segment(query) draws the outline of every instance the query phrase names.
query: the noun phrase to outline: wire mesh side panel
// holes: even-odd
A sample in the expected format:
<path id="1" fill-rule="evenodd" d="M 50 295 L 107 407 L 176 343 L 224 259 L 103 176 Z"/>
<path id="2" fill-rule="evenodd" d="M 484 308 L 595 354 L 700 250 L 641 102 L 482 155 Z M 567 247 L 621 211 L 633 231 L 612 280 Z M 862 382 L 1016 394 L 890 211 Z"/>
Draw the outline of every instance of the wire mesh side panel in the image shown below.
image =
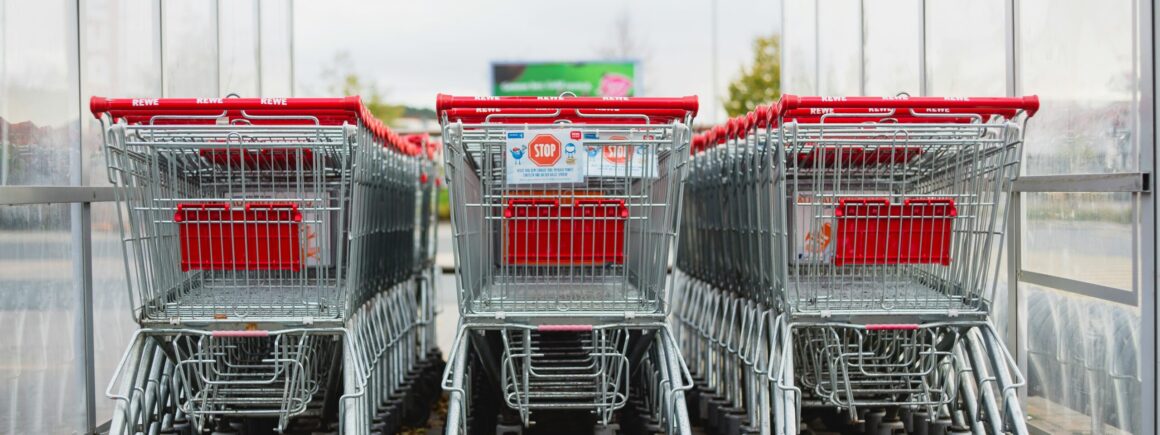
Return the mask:
<path id="1" fill-rule="evenodd" d="M 783 298 L 792 311 L 811 314 L 892 312 L 928 314 L 951 314 L 984 310 L 989 297 L 984 291 L 993 271 L 992 247 L 998 240 L 1002 194 L 1018 172 L 1021 128 L 1013 122 L 988 123 L 909 124 L 884 122 L 857 124 L 786 124 L 781 128 L 782 144 L 779 159 L 787 167 L 781 179 L 788 241 L 788 284 Z"/>
<path id="2" fill-rule="evenodd" d="M 688 138 L 687 128 L 682 124 L 652 125 L 555 125 L 464 124 L 447 124 L 448 150 L 445 155 L 452 185 L 457 265 L 460 272 L 462 310 L 469 313 L 511 312 L 552 314 L 622 312 L 656 313 L 662 310 L 668 250 L 676 235 L 677 207 Z M 581 139 L 553 143 L 562 149 L 557 158 L 580 161 L 582 176 L 570 182 L 527 183 L 513 177 L 513 172 L 538 163 L 522 156 L 536 150 L 510 149 L 509 133 L 541 138 L 563 131 Z"/>
<path id="3" fill-rule="evenodd" d="M 784 203 L 778 200 L 774 180 L 780 177 L 776 146 L 770 142 L 770 131 L 765 128 L 752 128 L 736 139 L 697 152 L 690 161 L 684 194 L 681 232 L 676 264 L 679 269 L 690 276 L 720 288 L 727 288 L 756 301 L 773 305 L 775 295 L 783 288 L 783 274 L 785 233 L 778 228 Z M 704 137 L 696 137 L 699 149 Z"/>
<path id="4" fill-rule="evenodd" d="M 353 304 L 369 295 L 386 280 L 404 279 L 411 269 L 414 217 L 376 204 L 393 203 L 404 209 L 413 205 L 418 169 L 413 159 L 385 150 L 368 131 L 351 126 L 271 125 L 144 125 L 119 123 L 110 128 L 106 150 L 110 174 L 118 187 L 118 199 L 126 205 L 125 244 L 135 260 L 128 267 L 137 276 L 139 316 L 142 321 L 303 320 L 341 320 Z M 406 249 L 396 249 L 397 241 L 406 241 Z M 383 259 L 398 258 L 403 267 Z"/>

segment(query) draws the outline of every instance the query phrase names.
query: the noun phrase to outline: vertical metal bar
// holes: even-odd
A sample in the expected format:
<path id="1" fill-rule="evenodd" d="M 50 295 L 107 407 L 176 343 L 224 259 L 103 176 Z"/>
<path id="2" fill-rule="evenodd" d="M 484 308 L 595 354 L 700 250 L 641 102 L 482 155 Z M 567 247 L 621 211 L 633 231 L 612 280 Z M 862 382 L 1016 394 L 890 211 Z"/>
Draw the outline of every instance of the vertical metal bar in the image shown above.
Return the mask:
<path id="1" fill-rule="evenodd" d="M 216 50 L 215 57 L 217 68 L 215 87 L 218 91 L 218 96 L 224 96 L 225 92 L 221 88 L 222 84 L 221 80 L 222 76 L 221 72 L 222 64 L 221 58 L 222 54 L 221 44 L 222 42 L 220 20 L 220 1 L 214 3 L 215 10 L 213 15 L 214 17 L 214 21 L 215 33 L 214 31 Z"/>
<path id="2" fill-rule="evenodd" d="M 711 0 L 711 7 L 710 23 L 711 39 L 711 79 L 713 88 L 712 93 L 713 99 L 712 106 L 712 118 L 711 122 L 717 122 L 719 118 L 718 108 L 720 99 L 718 93 L 718 79 L 717 74 L 718 68 L 717 64 L 718 60 L 718 18 L 717 14 L 718 0 Z"/>
<path id="3" fill-rule="evenodd" d="M 1157 307 L 1156 288 L 1157 281 L 1156 258 L 1157 251 L 1156 216 L 1158 212 L 1153 190 L 1139 193 L 1140 211 L 1140 232 L 1139 269 L 1142 319 L 1140 345 L 1143 350 L 1141 366 L 1151 368 L 1141 371 L 1142 396 L 1140 400 L 1141 415 L 1145 416 L 1140 433 L 1155 433 L 1160 427 L 1157 418 L 1160 408 L 1157 398 L 1157 317 L 1160 313 Z M 1137 37 L 1141 43 L 1138 52 L 1142 58 L 1139 67 L 1140 100 L 1138 104 L 1140 114 L 1139 137 L 1139 171 L 1154 173 L 1156 168 L 1156 137 L 1155 128 L 1157 123 L 1155 70 L 1159 69 L 1156 63 L 1160 58 L 1157 54 L 1157 25 L 1160 21 L 1155 5 L 1151 2 L 1137 2 Z"/>
<path id="4" fill-rule="evenodd" d="M 157 1 L 158 35 L 160 40 L 158 56 L 159 60 L 161 92 L 161 97 L 169 97 L 166 85 L 166 72 L 165 55 L 167 51 L 167 39 L 165 33 L 164 4 L 159 0 Z"/>
<path id="5" fill-rule="evenodd" d="M 926 0 L 918 0 L 918 18 L 919 32 L 918 39 L 919 85 L 919 92 L 920 96 L 925 96 L 928 94 L 927 71 L 927 60 L 926 51 L 927 47 L 926 8 Z"/>
<path id="6" fill-rule="evenodd" d="M 262 63 L 263 63 L 262 52 L 262 45 L 263 41 L 262 34 L 262 15 L 261 0 L 255 2 L 255 7 L 256 11 L 255 16 L 255 32 L 256 36 L 255 51 L 257 72 L 256 76 L 257 84 L 257 89 L 259 96 L 266 96 L 263 86 Z"/>
<path id="7" fill-rule="evenodd" d="M 1020 370 L 1026 373 L 1028 365 L 1025 341 L 1019 338 L 1026 336 L 1027 330 L 1020 314 L 1022 307 L 1020 303 L 1021 295 L 1019 289 L 1021 262 L 1021 238 L 1023 214 L 1022 209 L 1022 193 L 1013 190 L 1010 194 L 1007 228 L 1007 252 L 1008 256 L 1007 283 L 1008 287 L 1007 304 L 1007 318 L 1006 345 L 1012 350 Z M 1017 77 L 1018 9 L 1017 0 L 1005 0 L 1004 14 L 1005 41 L 1004 45 L 1005 61 L 1005 91 L 1008 96 L 1016 96 L 1019 90 Z M 1025 402 L 1027 395 L 1027 387 L 1018 388 L 1020 400 Z"/>
<path id="8" fill-rule="evenodd" d="M 1018 36 L 1018 0 L 1007 0 L 1005 3 L 1005 12 L 1004 16 L 1005 30 L 1005 40 L 1006 90 L 1007 96 L 1017 96 L 1020 90 L 1018 84 L 1017 76 Z"/>
<path id="9" fill-rule="evenodd" d="M 70 231 L 72 240 L 73 278 L 76 294 L 75 303 L 81 315 L 75 321 L 76 335 L 79 339 L 76 351 L 81 357 L 81 363 L 79 368 L 82 385 L 84 413 L 84 434 L 96 434 L 97 419 L 95 405 L 95 368 L 93 303 L 91 232 L 91 203 L 70 203 Z M 77 93 L 78 111 L 77 128 L 82 129 L 85 105 L 82 101 L 84 52 L 85 40 L 83 36 L 84 25 L 81 16 L 82 4 L 80 0 L 76 0 L 74 13 L 77 72 Z M 84 169 L 84 137 L 82 133 L 70 151 L 70 185 L 82 186 L 87 184 Z"/>
<path id="10" fill-rule="evenodd" d="M 821 84 L 820 80 L 821 76 L 820 60 L 821 56 L 820 35 L 820 10 L 820 0 L 814 0 L 815 11 L 814 20 L 814 76 L 814 91 L 816 95 L 821 95 Z"/>
<path id="11" fill-rule="evenodd" d="M 293 97 L 296 93 L 296 85 L 294 75 L 295 62 L 294 61 L 294 43 L 295 39 L 294 24 L 294 0 L 288 0 L 288 6 L 289 10 L 288 14 L 288 24 L 289 52 L 289 94 Z"/>
<path id="12" fill-rule="evenodd" d="M 858 6 L 859 22 L 859 40 L 858 44 L 859 50 L 859 95 L 866 95 L 866 71 L 865 67 L 866 59 L 866 42 L 865 33 L 866 29 L 865 20 L 865 0 L 859 0 Z"/>

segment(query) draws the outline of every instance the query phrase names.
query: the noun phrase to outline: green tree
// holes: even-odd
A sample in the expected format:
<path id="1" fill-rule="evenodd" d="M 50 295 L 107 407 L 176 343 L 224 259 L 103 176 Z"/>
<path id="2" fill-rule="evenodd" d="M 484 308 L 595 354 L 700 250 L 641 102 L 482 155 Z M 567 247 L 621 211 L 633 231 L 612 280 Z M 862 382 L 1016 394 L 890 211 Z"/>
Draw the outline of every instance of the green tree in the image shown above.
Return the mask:
<path id="1" fill-rule="evenodd" d="M 728 98 L 725 102 L 726 113 L 731 117 L 740 115 L 750 111 L 758 105 L 776 101 L 780 96 L 780 77 L 781 73 L 780 62 L 780 39 L 778 34 L 766 37 L 758 37 L 754 43 L 754 59 L 752 64 L 747 67 L 743 66 L 740 72 L 740 76 L 730 83 L 728 89 Z"/>
<path id="2" fill-rule="evenodd" d="M 333 96 L 351 96 L 358 95 L 362 97 L 362 102 L 373 115 L 381 121 L 389 125 L 404 114 L 405 106 L 390 104 L 385 101 L 384 93 L 376 84 L 367 82 L 354 72 L 354 68 L 348 52 L 340 52 L 336 54 L 331 67 L 323 71 L 323 76 L 329 84 L 327 88 L 328 93 Z"/>

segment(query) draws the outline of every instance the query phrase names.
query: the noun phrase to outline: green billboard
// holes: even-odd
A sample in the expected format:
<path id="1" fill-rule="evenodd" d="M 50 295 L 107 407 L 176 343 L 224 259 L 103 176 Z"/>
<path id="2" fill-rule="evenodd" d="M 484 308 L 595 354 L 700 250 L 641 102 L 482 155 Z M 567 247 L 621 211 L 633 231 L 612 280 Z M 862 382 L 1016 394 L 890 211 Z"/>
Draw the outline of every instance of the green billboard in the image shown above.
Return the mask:
<path id="1" fill-rule="evenodd" d="M 624 97 L 636 95 L 636 61 L 596 61 L 590 62 L 492 63 L 493 96 L 558 96 L 566 92 L 570 92 L 578 96 L 597 96 Z"/>

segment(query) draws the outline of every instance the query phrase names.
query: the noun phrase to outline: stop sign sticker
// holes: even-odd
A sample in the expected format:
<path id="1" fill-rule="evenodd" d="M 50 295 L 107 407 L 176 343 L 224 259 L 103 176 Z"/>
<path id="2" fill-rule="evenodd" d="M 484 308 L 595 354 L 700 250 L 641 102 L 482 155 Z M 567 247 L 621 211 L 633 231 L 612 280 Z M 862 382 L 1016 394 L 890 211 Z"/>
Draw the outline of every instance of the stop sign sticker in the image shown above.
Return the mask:
<path id="1" fill-rule="evenodd" d="M 586 149 L 579 131 L 563 129 L 551 129 L 507 133 L 505 156 L 506 184 L 582 183 L 585 179 L 588 153 L 577 151 Z"/>
<path id="2" fill-rule="evenodd" d="M 604 159 L 613 164 L 620 165 L 626 164 L 632 153 L 632 146 L 620 145 L 607 145 L 603 147 L 602 152 Z M 624 136 L 616 135 L 608 137 L 611 140 L 627 140 L 628 138 Z"/>
<path id="3" fill-rule="evenodd" d="M 536 166 L 553 166 L 557 164 L 561 158 L 563 151 L 563 143 L 551 134 L 537 134 L 528 144 L 529 154 L 529 158 Z"/>

